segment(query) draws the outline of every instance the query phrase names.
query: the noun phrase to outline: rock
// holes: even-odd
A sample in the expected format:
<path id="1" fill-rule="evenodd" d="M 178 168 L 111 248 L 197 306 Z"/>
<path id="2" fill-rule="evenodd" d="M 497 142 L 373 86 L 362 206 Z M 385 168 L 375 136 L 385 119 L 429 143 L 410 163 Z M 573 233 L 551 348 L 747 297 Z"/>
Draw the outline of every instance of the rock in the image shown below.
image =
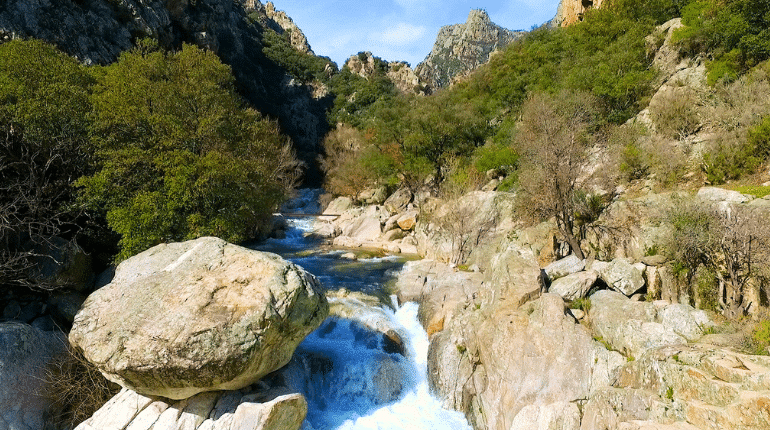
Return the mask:
<path id="1" fill-rule="evenodd" d="M 558 279 L 551 284 L 548 291 L 559 295 L 566 300 L 574 300 L 585 297 L 591 288 L 596 282 L 598 278 L 598 273 L 592 270 L 575 273 Z"/>
<path id="2" fill-rule="evenodd" d="M 402 239 L 407 236 L 407 232 L 398 228 L 386 232 L 382 237 L 382 241 L 390 242 Z"/>
<path id="3" fill-rule="evenodd" d="M 587 1 L 577 0 L 561 0 L 558 6 L 556 15 L 549 24 L 555 27 L 565 26 L 582 21 L 584 15 L 587 10 L 593 7 L 600 7 L 604 0 Z"/>
<path id="4" fill-rule="evenodd" d="M 299 430 L 307 414 L 307 403 L 302 395 L 289 392 L 285 389 L 275 388 L 271 389 L 253 389 L 237 391 L 200 393 L 188 399 L 174 402 L 146 397 L 125 388 L 87 420 L 79 425 L 75 430 L 107 430 L 114 429 L 139 430 Z"/>
<path id="5" fill-rule="evenodd" d="M 510 429 L 523 430 L 576 430 L 580 428 L 580 421 L 581 415 L 577 405 L 573 403 L 565 402 L 558 402 L 542 406 L 530 405 L 523 408 L 515 417 Z"/>
<path id="6" fill-rule="evenodd" d="M 384 203 L 385 208 L 392 213 L 398 213 L 404 211 L 412 200 L 413 196 L 412 192 L 407 188 L 399 188 L 397 191 L 390 195 Z"/>
<path id="7" fill-rule="evenodd" d="M 662 301 L 653 303 L 632 301 L 623 295 L 614 291 L 604 290 L 591 295 L 590 319 L 594 332 L 613 348 L 633 357 L 639 357 L 647 351 L 664 346 L 687 344 L 688 341 L 695 341 L 703 335 L 703 328 L 713 324 L 704 312 L 696 310 L 687 305 L 670 304 Z"/>
<path id="8" fill-rule="evenodd" d="M 615 259 L 607 266 L 603 268 L 598 268 L 601 266 L 591 267 L 595 270 L 599 269 L 598 271 L 603 281 L 611 288 L 628 296 L 632 295 L 644 287 L 645 283 L 642 273 L 638 268 L 633 266 L 626 259 Z"/>
<path id="9" fill-rule="evenodd" d="M 35 244 L 31 251 L 38 255 L 35 266 L 31 271 L 30 278 L 41 284 L 52 289 L 60 289 L 65 288 L 80 291 L 90 288 L 93 283 L 94 277 L 90 256 L 74 241 L 69 241 L 56 237 L 45 243 Z"/>
<path id="10" fill-rule="evenodd" d="M 379 188 L 368 189 L 361 192 L 356 198 L 361 202 L 371 205 L 379 205 L 383 204 L 387 197 L 387 189 L 384 187 L 377 187 Z"/>
<path id="11" fill-rule="evenodd" d="M 484 10 L 471 10 L 466 23 L 442 27 L 438 35 L 432 51 L 423 62 L 415 68 L 415 72 L 421 79 L 433 88 L 447 88 L 455 77 L 466 73 L 475 69 L 486 62 L 493 51 L 501 49 L 525 33 L 521 31 L 514 32 L 495 25 Z"/>
<path id="12" fill-rule="evenodd" d="M 157 246 L 121 263 L 111 283 L 89 296 L 76 318 L 69 336 L 71 344 L 84 352 L 85 357 L 109 379 L 145 395 L 181 399 L 206 391 L 239 389 L 255 382 L 268 373 L 286 364 L 297 345 L 309 333 L 319 326 L 328 313 L 328 305 L 315 278 L 303 270 L 273 254 L 263 253 L 232 245 L 215 238 L 202 238 L 192 241 Z"/>
<path id="13" fill-rule="evenodd" d="M 353 207 L 352 199 L 348 197 L 338 197 L 330 202 L 326 208 L 323 213 L 328 214 L 339 215 Z"/>
<path id="14" fill-rule="evenodd" d="M 413 230 L 417 223 L 417 220 L 419 216 L 419 211 L 415 210 L 412 210 L 405 213 L 398 218 L 397 223 L 400 228 L 405 231 L 409 231 Z"/>
<path id="15" fill-rule="evenodd" d="M 576 410 L 565 404 L 588 398 L 592 392 L 611 383 L 617 371 L 626 361 L 616 352 L 608 351 L 592 339 L 589 333 L 570 316 L 566 316 L 563 299 L 554 294 L 543 294 L 542 297 L 518 309 L 505 295 L 499 296 L 494 305 L 483 303 L 480 309 L 458 315 L 432 338 L 429 353 L 429 378 L 432 388 L 446 397 L 446 405 L 464 411 L 476 428 L 497 429 L 517 429 L 515 423 L 574 423 Z M 546 427 L 520 427 L 525 428 L 550 428 Z"/>
<path id="16" fill-rule="evenodd" d="M 714 326 L 714 324 L 703 310 L 695 310 L 688 305 L 675 304 L 671 304 L 658 311 L 657 319 L 664 327 L 669 327 L 677 334 L 685 338 L 688 342 L 693 342 L 701 338 L 704 334 L 704 329 Z"/>
<path id="17" fill-rule="evenodd" d="M 382 232 L 380 219 L 378 217 L 362 216 L 353 221 L 353 222 L 343 227 L 342 231 L 342 235 L 348 237 L 360 240 L 361 241 L 373 241 L 378 240 Z"/>
<path id="18" fill-rule="evenodd" d="M 60 334 L 52 332 L 44 332 L 26 324 L 16 323 L 0 323 L 0 391 L 0 429 L 36 430 L 52 428 L 55 423 L 48 421 L 57 414 L 57 405 L 47 396 L 46 367 L 51 359 L 66 352 L 66 339 Z"/>
<path id="19" fill-rule="evenodd" d="M 646 256 L 642 258 L 642 263 L 648 266 L 661 266 L 666 263 L 668 259 L 663 255 L 657 254 L 652 256 Z"/>
<path id="20" fill-rule="evenodd" d="M 345 253 L 341 255 L 340 254 L 340 258 L 354 261 L 358 259 L 355 253 L 349 252 L 350 253 Z"/>
<path id="21" fill-rule="evenodd" d="M 498 179 L 493 179 L 483 186 L 481 190 L 486 192 L 495 191 L 501 183 L 502 182 Z"/>
<path id="22" fill-rule="evenodd" d="M 752 197 L 742 194 L 737 191 L 729 190 L 717 187 L 703 187 L 699 189 L 697 195 L 699 199 L 716 202 L 737 203 L 746 203 L 752 200 Z"/>
<path id="23" fill-rule="evenodd" d="M 548 265 L 544 270 L 551 281 L 582 271 L 585 267 L 585 262 L 573 254 L 569 256 Z"/>
<path id="24" fill-rule="evenodd" d="M 48 299 L 48 305 L 51 307 L 52 311 L 56 316 L 69 323 L 73 322 L 76 315 L 86 298 L 83 294 L 71 292 L 73 293 L 69 293 L 55 294 Z"/>

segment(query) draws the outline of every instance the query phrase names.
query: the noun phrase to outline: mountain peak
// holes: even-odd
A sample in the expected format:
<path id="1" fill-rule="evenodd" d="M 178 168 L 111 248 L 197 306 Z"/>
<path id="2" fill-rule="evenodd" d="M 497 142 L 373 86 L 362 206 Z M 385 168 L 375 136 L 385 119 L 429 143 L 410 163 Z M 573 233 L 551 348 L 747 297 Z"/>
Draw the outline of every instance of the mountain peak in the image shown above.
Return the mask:
<path id="1" fill-rule="evenodd" d="M 416 67 L 415 71 L 422 81 L 427 83 L 433 88 L 440 88 L 449 86 L 454 78 L 473 70 L 487 62 L 491 53 L 496 50 L 504 47 L 524 33 L 506 29 L 493 23 L 485 10 L 481 9 L 475 9 L 470 12 L 466 23 L 447 26 L 441 28 L 432 51 L 423 62 Z"/>

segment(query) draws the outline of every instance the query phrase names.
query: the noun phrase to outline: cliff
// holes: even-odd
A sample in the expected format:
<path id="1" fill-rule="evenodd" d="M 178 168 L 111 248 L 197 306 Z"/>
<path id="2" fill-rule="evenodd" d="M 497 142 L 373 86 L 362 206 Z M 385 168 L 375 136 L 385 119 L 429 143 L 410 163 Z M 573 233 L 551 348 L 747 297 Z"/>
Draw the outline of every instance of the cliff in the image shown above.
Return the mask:
<path id="1" fill-rule="evenodd" d="M 416 67 L 415 71 L 419 78 L 434 88 L 441 88 L 449 86 L 454 78 L 476 69 L 487 61 L 492 52 L 503 47 L 524 34 L 524 32 L 508 30 L 492 23 L 487 13 L 483 10 L 472 10 L 466 23 L 442 27 L 432 50 L 425 60 Z"/>
<path id="2" fill-rule="evenodd" d="M 35 38 L 47 41 L 86 64 L 107 64 L 116 60 L 121 52 L 131 49 L 137 39 L 149 37 L 157 39 L 162 47 L 169 49 L 179 48 L 185 42 L 213 51 L 232 68 L 242 95 L 258 110 L 279 119 L 283 129 L 292 139 L 300 157 L 312 167 L 320 147 L 320 143 L 326 131 L 325 109 L 329 100 L 322 96 L 314 97 L 313 87 L 294 81 L 286 71 L 263 53 L 262 34 L 268 28 L 282 34 L 289 32 L 289 40 L 295 48 L 303 52 L 312 53 L 304 35 L 283 12 L 276 11 L 272 4 L 264 5 L 258 0 L 84 0 L 41 1 L 7 0 L 0 10 L 0 39 Z"/>
<path id="3" fill-rule="evenodd" d="M 424 84 L 407 62 L 388 62 L 376 57 L 370 52 L 363 52 L 349 57 L 344 66 L 348 68 L 351 72 L 364 78 L 369 79 L 380 71 L 384 73 L 387 78 L 391 80 L 398 91 L 403 94 L 419 94 L 426 95 L 426 90 Z"/>
<path id="4" fill-rule="evenodd" d="M 555 17 L 551 22 L 551 26 L 566 26 L 576 22 L 582 21 L 584 13 L 589 9 L 601 6 L 604 0 L 561 0 Z"/>

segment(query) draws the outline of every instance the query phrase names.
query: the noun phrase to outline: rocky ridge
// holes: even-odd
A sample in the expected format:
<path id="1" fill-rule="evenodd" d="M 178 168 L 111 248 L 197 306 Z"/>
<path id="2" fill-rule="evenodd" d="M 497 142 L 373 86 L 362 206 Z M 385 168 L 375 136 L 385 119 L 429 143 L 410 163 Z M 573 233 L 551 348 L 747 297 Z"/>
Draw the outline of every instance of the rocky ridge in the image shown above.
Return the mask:
<path id="1" fill-rule="evenodd" d="M 488 61 L 490 55 L 495 51 L 502 48 L 523 35 L 524 31 L 511 31 L 492 23 L 485 10 L 471 10 L 466 23 L 447 26 L 442 27 L 431 52 L 422 63 L 415 68 L 415 72 L 419 78 L 433 88 L 443 88 L 449 86 L 454 79 L 477 68 Z"/>
<path id="2" fill-rule="evenodd" d="M 351 56 L 345 63 L 344 67 L 348 68 L 351 72 L 364 78 L 369 79 L 376 74 L 377 69 L 380 68 L 384 70 L 385 74 L 393 83 L 398 91 L 403 94 L 418 94 L 425 95 L 427 91 L 423 83 L 407 62 L 388 62 L 376 57 L 370 52 L 362 52 L 358 54 Z"/>

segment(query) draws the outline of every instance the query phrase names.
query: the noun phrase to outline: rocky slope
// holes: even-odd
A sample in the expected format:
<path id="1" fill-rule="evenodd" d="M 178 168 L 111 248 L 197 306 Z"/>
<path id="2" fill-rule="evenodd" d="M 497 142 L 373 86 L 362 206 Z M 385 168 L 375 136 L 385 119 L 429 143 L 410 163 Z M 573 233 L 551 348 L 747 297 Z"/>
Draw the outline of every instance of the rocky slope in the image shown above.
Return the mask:
<path id="1" fill-rule="evenodd" d="M 376 73 L 378 67 L 382 67 L 388 79 L 392 81 L 399 92 L 403 94 L 426 94 L 426 89 L 423 83 L 407 62 L 387 62 L 376 57 L 370 52 L 363 52 L 349 57 L 344 66 L 348 68 L 351 72 L 364 78 L 368 79 Z"/>
<path id="2" fill-rule="evenodd" d="M 302 159 L 312 167 L 326 131 L 325 109 L 328 102 L 323 93 L 315 97 L 312 87 L 295 81 L 279 66 L 262 53 L 261 32 L 268 27 L 281 33 L 288 32 L 294 47 L 304 52 L 311 52 L 304 35 L 284 13 L 278 11 L 270 4 L 266 7 L 258 0 L 187 0 L 175 1 L 153 0 L 126 0 L 44 1 L 8 0 L 0 9 L 0 39 L 35 37 L 48 41 L 87 64 L 105 64 L 115 61 L 122 52 L 131 48 L 135 40 L 147 37 L 155 38 L 165 48 L 177 48 L 183 43 L 190 43 L 213 51 L 232 68 L 243 96 L 260 111 L 279 118 L 284 131 L 290 135 Z"/>
<path id="3" fill-rule="evenodd" d="M 487 13 L 483 10 L 472 10 L 466 23 L 442 27 L 439 33 L 431 53 L 415 69 L 416 74 L 425 82 L 434 88 L 441 88 L 449 86 L 453 79 L 475 69 L 486 62 L 492 52 L 505 46 L 523 34 L 519 31 L 511 31 L 492 23 Z"/>

